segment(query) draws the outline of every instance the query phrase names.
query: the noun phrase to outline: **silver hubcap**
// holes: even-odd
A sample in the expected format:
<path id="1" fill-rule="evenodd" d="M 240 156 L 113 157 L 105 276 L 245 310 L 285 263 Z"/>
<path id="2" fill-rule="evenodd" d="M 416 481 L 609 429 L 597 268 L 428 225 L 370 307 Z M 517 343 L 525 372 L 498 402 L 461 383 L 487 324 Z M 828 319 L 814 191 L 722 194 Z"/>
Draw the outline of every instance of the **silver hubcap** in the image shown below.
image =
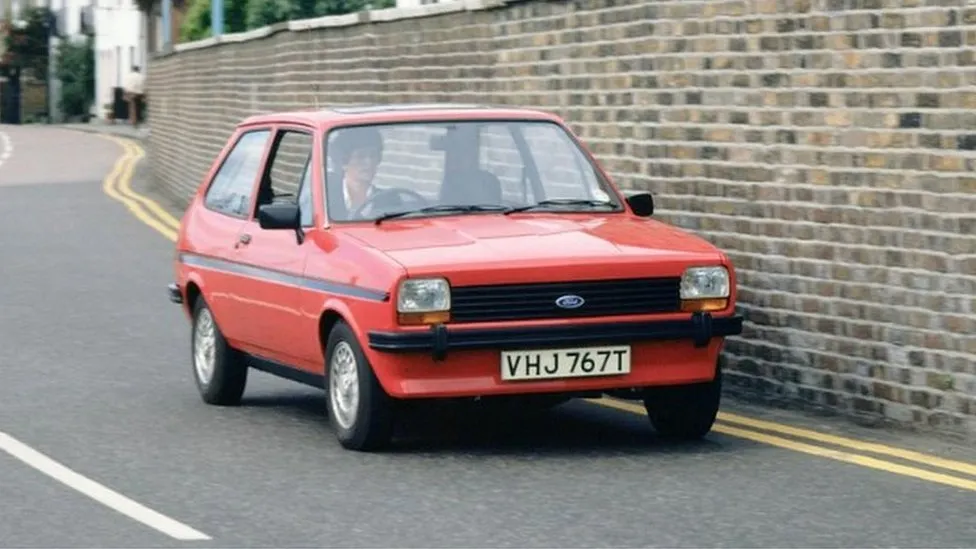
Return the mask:
<path id="1" fill-rule="evenodd" d="M 331 359 L 330 370 L 330 393 L 335 420 L 344 428 L 348 429 L 354 423 L 359 402 L 359 394 L 358 371 L 356 359 L 351 347 L 347 342 L 341 341 L 337 345 Z"/>
<path id="2" fill-rule="evenodd" d="M 215 359 L 215 326 L 212 315 L 208 309 L 203 309 L 198 317 L 194 337 L 194 363 L 196 374 L 201 383 L 205 384 L 209 384 L 213 375 Z"/>

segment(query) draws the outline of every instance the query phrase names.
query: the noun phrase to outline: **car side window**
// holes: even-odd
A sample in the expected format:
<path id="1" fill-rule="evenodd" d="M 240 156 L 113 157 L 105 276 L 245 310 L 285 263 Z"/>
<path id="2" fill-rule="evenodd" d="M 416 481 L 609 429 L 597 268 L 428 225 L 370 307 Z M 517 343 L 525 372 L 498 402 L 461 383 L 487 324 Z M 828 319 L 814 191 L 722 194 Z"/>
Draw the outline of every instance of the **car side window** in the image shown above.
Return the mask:
<path id="1" fill-rule="evenodd" d="M 257 130 L 243 134 L 218 169 L 205 195 L 205 206 L 209 209 L 236 217 L 245 217 L 250 204 L 254 188 L 254 182 L 261 164 L 262 155 L 270 132 L 269 130 Z"/>
<path id="2" fill-rule="evenodd" d="M 302 227 L 311 227 L 314 222 L 314 208 L 312 196 L 312 162 L 308 161 L 299 188 L 298 202 L 300 214 L 300 222 Z"/>
<path id="3" fill-rule="evenodd" d="M 283 130 L 278 134 L 275 147 L 269 159 L 268 168 L 265 173 L 259 193 L 258 205 L 274 202 L 285 202 L 298 203 L 298 194 L 312 151 L 313 138 L 311 133 L 297 130 Z"/>

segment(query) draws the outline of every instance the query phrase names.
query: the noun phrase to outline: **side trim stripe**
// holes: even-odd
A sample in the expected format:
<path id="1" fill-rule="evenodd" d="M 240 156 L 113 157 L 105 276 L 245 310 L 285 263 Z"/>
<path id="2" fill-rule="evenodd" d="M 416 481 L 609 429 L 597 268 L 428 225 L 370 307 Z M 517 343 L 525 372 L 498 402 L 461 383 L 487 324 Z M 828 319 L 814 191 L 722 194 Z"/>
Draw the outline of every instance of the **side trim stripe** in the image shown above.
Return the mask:
<path id="1" fill-rule="evenodd" d="M 231 261 L 190 253 L 180 253 L 179 260 L 185 264 L 264 280 L 284 285 L 299 287 L 331 294 L 341 295 L 375 301 L 388 301 L 390 297 L 387 292 L 316 278 L 302 276 Z"/>

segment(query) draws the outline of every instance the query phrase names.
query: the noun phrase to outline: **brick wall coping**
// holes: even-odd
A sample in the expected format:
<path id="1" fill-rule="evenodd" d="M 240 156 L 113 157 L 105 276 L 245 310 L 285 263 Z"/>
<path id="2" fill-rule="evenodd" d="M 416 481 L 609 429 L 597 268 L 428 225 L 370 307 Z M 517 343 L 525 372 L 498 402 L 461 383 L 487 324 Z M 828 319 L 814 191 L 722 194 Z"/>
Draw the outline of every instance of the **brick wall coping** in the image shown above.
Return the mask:
<path id="1" fill-rule="evenodd" d="M 349 14 L 285 21 L 243 32 L 225 34 L 219 37 L 212 37 L 191 42 L 180 43 L 152 55 L 154 59 L 163 58 L 183 52 L 214 47 L 226 43 L 239 43 L 265 38 L 281 32 L 297 32 L 325 28 L 338 28 L 378 22 L 389 22 L 405 19 L 419 18 L 468 11 L 481 11 L 501 8 L 511 5 L 529 2 L 534 0 L 448 0 L 448 2 L 406 7 L 398 7 L 374 10 L 365 10 Z M 566 0 L 542 0 L 549 2 L 562 2 Z"/>

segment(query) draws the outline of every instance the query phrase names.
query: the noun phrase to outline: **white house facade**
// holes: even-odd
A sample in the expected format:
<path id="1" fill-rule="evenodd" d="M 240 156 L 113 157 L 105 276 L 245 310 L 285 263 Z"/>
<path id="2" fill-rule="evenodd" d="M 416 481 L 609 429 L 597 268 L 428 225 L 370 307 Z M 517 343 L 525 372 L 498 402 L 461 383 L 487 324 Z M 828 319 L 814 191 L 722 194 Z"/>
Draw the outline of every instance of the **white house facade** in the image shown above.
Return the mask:
<path id="1" fill-rule="evenodd" d="M 134 66 L 145 72 L 146 60 L 146 28 L 145 15 L 139 11 L 133 0 L 97 0 L 94 10 L 95 32 L 95 62 L 96 66 L 94 115 L 100 118 L 105 118 L 104 105 L 114 100 L 114 89 L 122 87 L 126 76 Z"/>

